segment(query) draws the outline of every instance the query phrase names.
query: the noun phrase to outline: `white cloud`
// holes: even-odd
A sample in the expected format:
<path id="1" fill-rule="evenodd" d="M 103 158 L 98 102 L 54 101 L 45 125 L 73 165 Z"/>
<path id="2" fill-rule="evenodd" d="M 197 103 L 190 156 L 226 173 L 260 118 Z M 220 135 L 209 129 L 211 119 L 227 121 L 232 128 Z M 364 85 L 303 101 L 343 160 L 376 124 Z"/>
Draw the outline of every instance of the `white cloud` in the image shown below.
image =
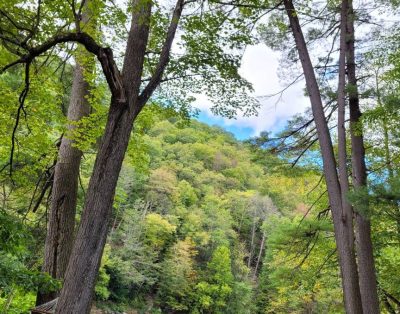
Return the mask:
<path id="1" fill-rule="evenodd" d="M 267 98 L 259 98 L 262 105 L 257 116 L 248 117 L 238 116 L 234 119 L 223 118 L 224 125 L 229 126 L 233 125 L 240 128 L 250 128 L 255 131 L 253 135 L 257 135 L 262 131 L 276 131 L 279 124 L 293 116 L 294 114 L 304 112 L 305 108 L 309 106 L 309 100 L 305 97 L 303 92 L 304 82 L 302 81 L 289 87 L 283 94 Z M 280 82 L 278 77 L 279 65 L 279 53 L 274 52 L 264 45 L 259 45 L 248 47 L 244 55 L 240 72 L 242 76 L 252 83 L 255 91 L 254 96 L 258 97 L 277 93 L 286 86 Z M 197 95 L 196 106 L 212 118 L 213 116 L 210 110 L 211 104 L 204 95 Z"/>

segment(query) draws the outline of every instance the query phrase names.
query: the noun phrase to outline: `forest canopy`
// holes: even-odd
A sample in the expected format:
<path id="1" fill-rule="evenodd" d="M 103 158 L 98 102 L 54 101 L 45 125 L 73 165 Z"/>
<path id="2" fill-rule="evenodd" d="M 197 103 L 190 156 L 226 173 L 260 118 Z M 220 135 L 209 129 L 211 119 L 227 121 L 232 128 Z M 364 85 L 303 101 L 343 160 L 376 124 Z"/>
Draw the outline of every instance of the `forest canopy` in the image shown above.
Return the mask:
<path id="1" fill-rule="evenodd" d="M 400 313 L 400 235 L 399 116 L 399 9 L 397 1 L 257 1 L 138 0 L 126 1 L 75 0 L 61 1 L 34 0 L 3 0 L 0 5 L 0 313 Z M 199 122 L 197 104 L 207 98 L 211 112 L 225 119 L 260 114 L 267 98 L 280 97 L 300 83 L 310 108 L 289 118 L 279 130 L 267 130 L 243 141 L 220 127 Z M 279 77 L 282 91 L 257 98 L 249 77 L 241 76 L 242 57 L 253 45 L 262 45 L 269 56 L 280 54 Z M 291 106 L 300 106 L 300 99 L 290 99 Z"/>

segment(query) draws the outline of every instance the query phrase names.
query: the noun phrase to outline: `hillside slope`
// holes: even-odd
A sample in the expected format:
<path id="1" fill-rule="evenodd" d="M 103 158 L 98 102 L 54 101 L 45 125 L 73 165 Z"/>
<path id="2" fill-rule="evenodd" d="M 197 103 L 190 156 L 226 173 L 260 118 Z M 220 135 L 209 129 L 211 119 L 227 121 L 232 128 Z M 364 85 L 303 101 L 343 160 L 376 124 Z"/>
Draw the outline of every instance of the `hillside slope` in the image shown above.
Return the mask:
<path id="1" fill-rule="evenodd" d="M 259 281 L 260 271 L 270 265 L 270 275 L 282 271 L 274 256 L 268 255 L 269 247 L 279 249 L 280 241 L 287 241 L 292 235 L 299 239 L 298 254 L 303 248 L 302 240 L 303 230 L 296 225 L 297 217 L 303 215 L 307 207 L 305 194 L 318 179 L 317 174 L 309 170 L 286 171 L 283 160 L 265 153 L 260 161 L 255 163 L 256 155 L 249 146 L 234 139 L 232 135 L 217 127 L 213 127 L 194 121 L 187 125 L 174 118 L 153 123 L 132 146 L 124 164 L 117 193 L 115 214 L 96 290 L 98 307 L 117 309 L 137 308 L 145 312 L 158 311 L 165 313 L 248 313 L 263 312 L 267 311 L 265 288 L 270 284 L 265 275 Z M 281 280 L 273 283 L 276 287 L 267 292 L 271 297 L 276 290 L 276 297 L 282 294 L 278 287 L 288 285 Z M 289 235 L 283 239 L 274 239 L 275 243 L 267 244 L 284 226 Z M 133 159 L 139 150 L 141 159 Z M 306 231 L 317 226 L 305 226 Z M 297 255 L 295 261 L 301 260 L 302 256 Z M 300 233 L 294 234 L 295 225 Z M 324 232 L 331 233 L 328 226 Z M 308 244 L 305 238 L 304 247 Z"/>

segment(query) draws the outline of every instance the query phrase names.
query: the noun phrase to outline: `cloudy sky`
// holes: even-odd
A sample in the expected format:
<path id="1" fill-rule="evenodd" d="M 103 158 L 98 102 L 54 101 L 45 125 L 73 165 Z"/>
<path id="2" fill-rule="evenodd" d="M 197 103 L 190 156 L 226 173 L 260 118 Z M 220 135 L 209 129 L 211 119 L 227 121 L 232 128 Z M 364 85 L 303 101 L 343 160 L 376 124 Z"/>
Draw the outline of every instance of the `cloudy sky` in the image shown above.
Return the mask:
<path id="1" fill-rule="evenodd" d="M 265 98 L 261 98 L 261 107 L 259 111 L 258 116 L 248 117 L 237 116 L 236 119 L 229 119 L 214 116 L 210 111 L 211 103 L 204 97 L 199 96 L 196 105 L 201 111 L 199 116 L 199 120 L 210 124 L 215 124 L 220 126 L 235 134 L 238 139 L 243 139 L 257 135 L 262 131 L 270 131 L 275 132 L 280 130 L 288 119 L 295 114 L 303 112 L 309 104 L 308 99 L 303 96 L 304 81 L 301 81 L 286 90 L 281 97 L 279 96 Z M 252 83 L 255 91 L 254 95 L 258 97 L 277 93 L 283 89 L 286 85 L 278 79 L 279 57 L 279 53 L 272 51 L 264 45 L 260 44 L 259 45 L 248 47 L 245 53 L 240 71 L 243 76 Z"/>

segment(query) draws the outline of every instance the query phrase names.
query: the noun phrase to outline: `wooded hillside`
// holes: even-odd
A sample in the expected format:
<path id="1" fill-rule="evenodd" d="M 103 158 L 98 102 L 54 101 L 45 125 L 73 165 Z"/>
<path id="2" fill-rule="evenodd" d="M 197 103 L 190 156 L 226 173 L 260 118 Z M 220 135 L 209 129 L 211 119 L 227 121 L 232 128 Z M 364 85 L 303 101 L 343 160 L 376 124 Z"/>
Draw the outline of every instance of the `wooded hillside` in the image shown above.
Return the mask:
<path id="1" fill-rule="evenodd" d="M 400 228 L 399 123 L 400 113 L 399 2 L 395 1 L 208 0 L 178 0 L 174 1 L 138 0 L 120 1 L 106 0 L 3 0 L 0 4 L 0 313 L 42 313 L 41 308 L 50 308 L 51 313 L 88 314 L 93 310 L 115 313 L 297 313 L 395 314 L 400 312 Z M 196 119 L 199 105 L 204 106 L 206 119 L 226 126 L 227 119 L 236 126 L 252 120 L 258 112 L 264 120 L 275 121 L 272 127 L 251 126 L 254 137 L 240 141 L 220 127 L 203 124 Z M 254 47 L 265 47 L 265 56 L 257 55 L 264 65 L 279 64 L 276 74 L 265 70 L 263 95 L 256 94 L 251 80 L 260 75 L 261 67 L 244 78 L 244 55 Z M 270 91 L 271 79 L 279 81 L 282 90 Z M 297 87 L 298 96 L 288 91 Z"/>

